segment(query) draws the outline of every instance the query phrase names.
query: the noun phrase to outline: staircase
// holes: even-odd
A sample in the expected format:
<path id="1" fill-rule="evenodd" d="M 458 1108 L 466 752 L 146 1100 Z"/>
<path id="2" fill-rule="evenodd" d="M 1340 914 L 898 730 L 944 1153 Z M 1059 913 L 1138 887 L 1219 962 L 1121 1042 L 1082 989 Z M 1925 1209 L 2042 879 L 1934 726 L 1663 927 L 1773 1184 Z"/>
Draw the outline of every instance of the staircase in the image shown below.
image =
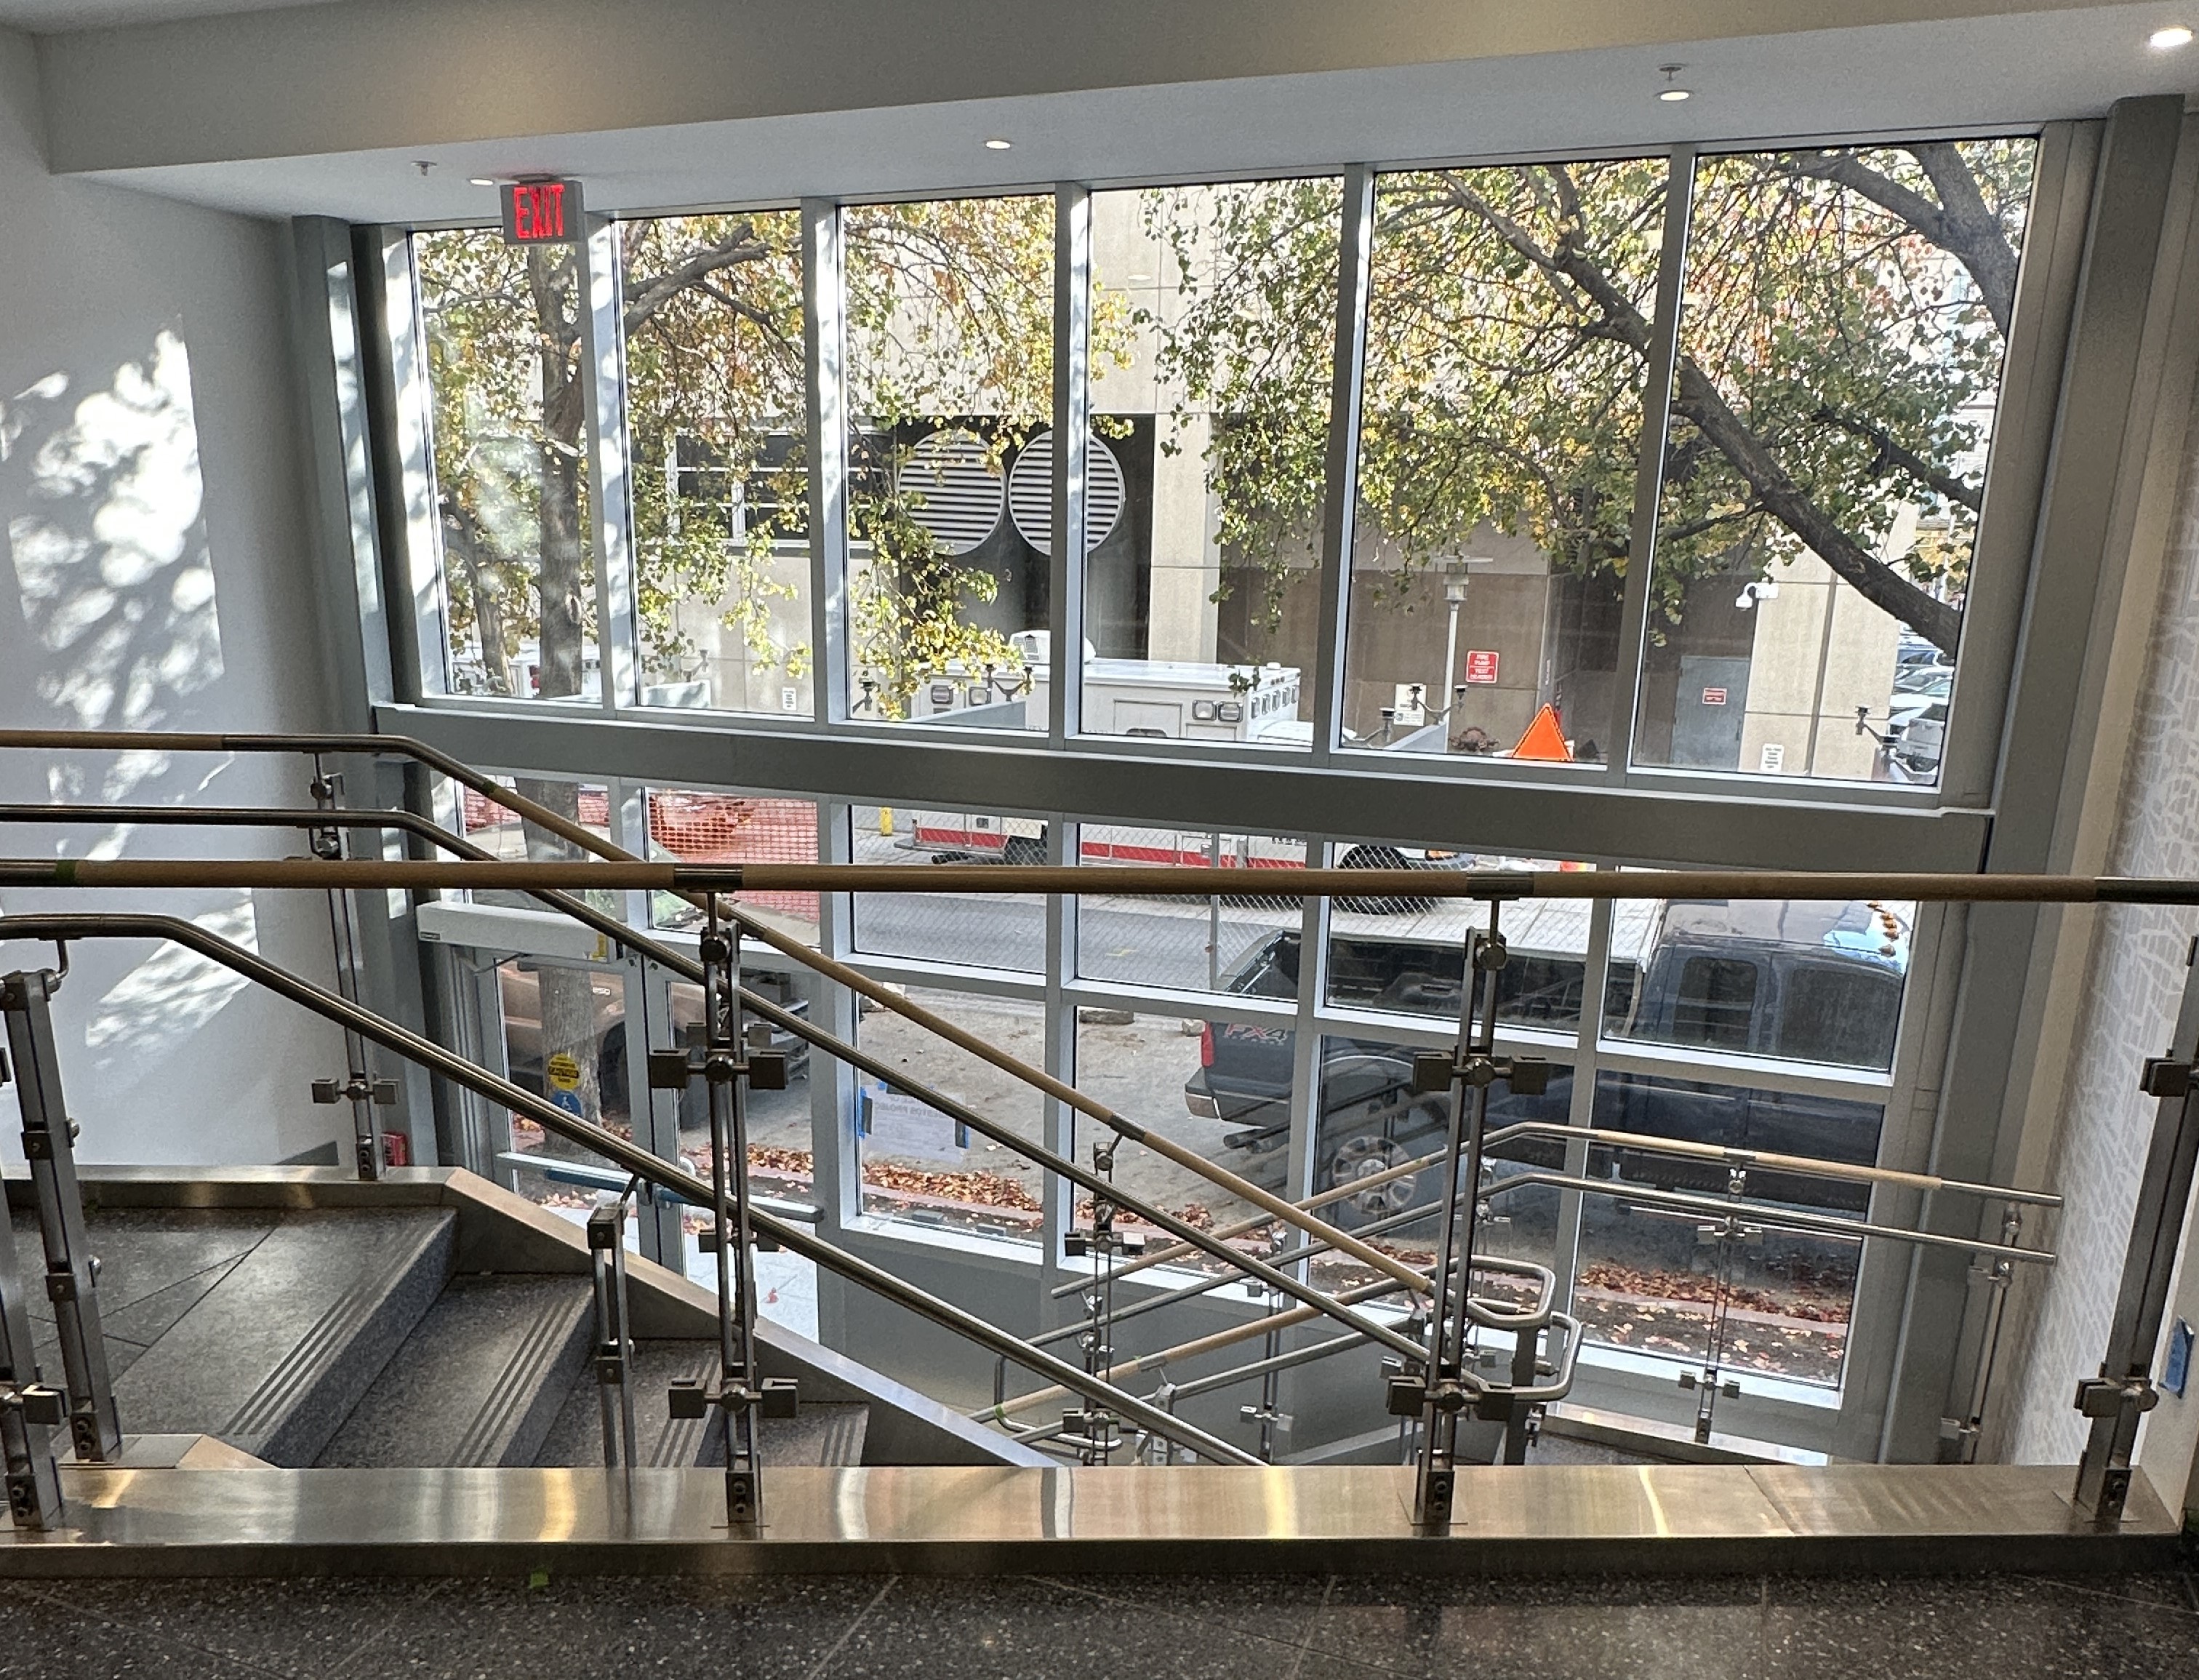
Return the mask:
<path id="1" fill-rule="evenodd" d="M 283 1467 L 600 1467 L 604 1461 L 599 1388 L 586 1359 L 593 1330 L 588 1255 L 581 1229 L 474 1175 L 450 1170 L 407 1170 L 365 1185 L 334 1169 L 91 1170 L 84 1170 L 88 1237 L 101 1262 L 97 1291 L 121 1424 L 127 1437 L 205 1437 L 265 1463 Z M 875 1373 L 773 1325 L 757 1336 L 765 1374 L 796 1377 L 802 1401 L 793 1419 L 762 1420 L 759 1438 L 766 1464 L 1024 1463 L 1035 1456 Z M 722 1444 L 701 1421 L 671 1419 L 667 1393 L 674 1379 L 715 1375 L 715 1300 L 681 1276 L 632 1258 L 628 1301 L 637 1341 L 632 1377 L 639 1464 L 673 1468 L 722 1462 Z M 61 1365 L 50 1304 L 33 1302 L 40 1363 L 58 1381 Z M 26 1183 L 8 1182 L 22 1254 L 37 1241 Z"/>

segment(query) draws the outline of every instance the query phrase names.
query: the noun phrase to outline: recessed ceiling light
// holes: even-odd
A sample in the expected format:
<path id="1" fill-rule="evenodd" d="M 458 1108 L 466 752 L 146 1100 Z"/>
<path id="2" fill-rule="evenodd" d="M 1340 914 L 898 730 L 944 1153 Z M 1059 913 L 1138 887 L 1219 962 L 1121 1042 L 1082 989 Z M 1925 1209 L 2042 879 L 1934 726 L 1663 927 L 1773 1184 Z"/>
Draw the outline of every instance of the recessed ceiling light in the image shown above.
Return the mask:
<path id="1" fill-rule="evenodd" d="M 1004 151 L 1012 148 L 1012 142 L 1006 137 L 995 137 L 987 138 L 983 143 L 986 149 L 999 151 Z"/>
<path id="2" fill-rule="evenodd" d="M 2153 32 L 2149 38 L 2149 46 L 2156 50 L 2170 50 L 2189 45 L 2195 37 L 2191 28 L 2179 25 L 2163 27 Z"/>
<path id="3" fill-rule="evenodd" d="M 1664 89 L 1658 96 L 1660 101 L 1666 102 L 1683 102 L 1692 97 L 1690 90 L 1677 87 Z"/>
<path id="4" fill-rule="evenodd" d="M 493 187 L 499 184 L 493 178 L 477 177 L 470 178 L 470 184 L 478 187 Z"/>

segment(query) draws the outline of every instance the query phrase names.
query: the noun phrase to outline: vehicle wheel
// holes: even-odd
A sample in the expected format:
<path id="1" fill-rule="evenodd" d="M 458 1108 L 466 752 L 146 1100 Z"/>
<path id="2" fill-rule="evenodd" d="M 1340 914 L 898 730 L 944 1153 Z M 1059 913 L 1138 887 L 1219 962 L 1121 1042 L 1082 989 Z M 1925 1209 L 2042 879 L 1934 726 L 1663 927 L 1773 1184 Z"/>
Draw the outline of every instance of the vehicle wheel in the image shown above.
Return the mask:
<path id="1" fill-rule="evenodd" d="M 1026 836 L 1013 836 L 1007 838 L 1003 848 L 1002 860 L 1006 864 L 1014 866 L 1041 866 L 1047 862 L 1046 842 L 1042 839 Z"/>
<path id="2" fill-rule="evenodd" d="M 1345 1139 L 1330 1158 L 1326 1188 L 1337 1188 L 1388 1170 L 1414 1158 L 1402 1145 L 1377 1133 L 1364 1133 Z M 1342 1228 L 1354 1230 L 1412 1207 L 1420 1175 L 1414 1172 L 1328 1205 L 1336 1223 Z"/>

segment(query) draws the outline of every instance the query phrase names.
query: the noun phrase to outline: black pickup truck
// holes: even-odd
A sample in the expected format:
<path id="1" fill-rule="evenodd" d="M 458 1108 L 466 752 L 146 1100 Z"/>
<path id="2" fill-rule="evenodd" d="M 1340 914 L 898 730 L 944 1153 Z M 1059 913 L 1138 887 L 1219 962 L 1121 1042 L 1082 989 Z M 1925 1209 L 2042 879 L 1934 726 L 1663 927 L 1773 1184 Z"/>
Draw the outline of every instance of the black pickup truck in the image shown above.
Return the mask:
<path id="1" fill-rule="evenodd" d="M 1664 908 L 1638 961 L 1614 960 L 1606 991 L 1603 1031 L 1612 1038 L 1881 1070 L 1891 1066 L 1907 952 L 1907 929 L 1889 912 L 1865 904 L 1677 901 Z M 1598 1076 L 1593 1123 L 1600 1129 L 1864 1164 L 1875 1160 L 1882 1114 L 1878 1103 L 1607 1070 Z M 1330 1036 L 1323 1047 L 1315 1187 L 1325 1190 L 1439 1148 L 1448 1123 L 1448 1094 L 1412 1092 L 1410 1049 L 1386 1041 Z M 1288 1028 L 1212 1022 L 1201 1038 L 1201 1065 L 1184 1086 L 1191 1113 L 1225 1123 L 1223 1147 L 1277 1158 L 1286 1136 L 1295 1035 Z M 1331 940 L 1330 997 L 1335 1004 L 1456 1018 L 1463 960 L 1460 944 L 1375 933 L 1340 933 Z M 1584 967 L 1580 955 L 1514 948 L 1498 984 L 1500 1024 L 1572 1026 L 1581 1016 Z M 1600 1146 L 1590 1153 L 1591 1174 L 1659 1187 L 1724 1192 L 1727 1175 L 1720 1164 Z M 1300 936 L 1284 931 L 1267 938 L 1237 963 L 1226 989 L 1245 995 L 1296 998 Z M 1570 1120 L 1575 1078 L 1560 1064 L 1539 1094 L 1514 1094 L 1502 1081 L 1491 1087 L 1489 1125 Z M 1859 1212 L 1866 1204 L 1865 1186 L 1760 1171 L 1750 1175 L 1751 1193 L 1802 1205 Z M 1336 1204 L 1339 1223 L 1357 1226 L 1433 1199 L 1439 1186 L 1426 1170 Z M 1532 1138 L 1498 1151 L 1494 1167 L 1560 1167 L 1560 1142 Z"/>

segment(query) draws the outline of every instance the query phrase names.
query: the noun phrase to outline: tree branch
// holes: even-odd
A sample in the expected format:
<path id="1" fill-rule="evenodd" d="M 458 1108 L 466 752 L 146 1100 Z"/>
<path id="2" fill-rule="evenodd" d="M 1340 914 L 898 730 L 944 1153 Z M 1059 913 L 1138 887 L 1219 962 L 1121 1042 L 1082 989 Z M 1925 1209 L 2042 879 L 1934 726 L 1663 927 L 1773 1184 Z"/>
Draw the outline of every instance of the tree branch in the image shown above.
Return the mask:
<path id="1" fill-rule="evenodd" d="M 1939 203 L 1864 164 L 1855 150 L 1787 155 L 1782 164 L 1791 173 L 1843 186 L 1864 196 L 1957 259 L 1971 276 L 2004 341 L 2010 332 L 2018 260 L 1998 216 L 1985 201 L 1974 173 L 1952 143 L 1938 142 L 1908 147 L 1939 195 Z"/>
<path id="2" fill-rule="evenodd" d="M 752 223 L 744 221 L 723 242 L 696 250 L 664 273 L 638 283 L 629 293 L 624 314 L 625 330 L 631 337 L 685 289 L 697 284 L 711 275 L 750 262 L 761 260 L 771 254 L 770 246 L 755 237 Z"/>
<path id="3" fill-rule="evenodd" d="M 1952 656 L 1959 633 L 1960 614 L 1880 562 L 1829 518 L 1789 476 L 1756 434 L 1735 414 L 1692 356 L 1681 356 L 1676 369 L 1672 409 L 1692 422 L 1748 484 L 1763 507 L 1866 598 Z M 1600 311 L 1618 338 L 1646 357 L 1650 324 L 1633 301 L 1589 254 L 1566 239 L 1548 252 L 1524 229 L 1455 177 L 1451 190 L 1528 261 L 1570 283 Z"/>
<path id="4" fill-rule="evenodd" d="M 1894 439 L 1886 429 L 1870 421 L 1825 405 L 1817 410 L 1815 418 L 1873 444 L 1878 452 L 1880 465 L 1894 465 L 1945 499 L 1980 513 L 1982 504 L 1982 489 L 1935 467 Z"/>

